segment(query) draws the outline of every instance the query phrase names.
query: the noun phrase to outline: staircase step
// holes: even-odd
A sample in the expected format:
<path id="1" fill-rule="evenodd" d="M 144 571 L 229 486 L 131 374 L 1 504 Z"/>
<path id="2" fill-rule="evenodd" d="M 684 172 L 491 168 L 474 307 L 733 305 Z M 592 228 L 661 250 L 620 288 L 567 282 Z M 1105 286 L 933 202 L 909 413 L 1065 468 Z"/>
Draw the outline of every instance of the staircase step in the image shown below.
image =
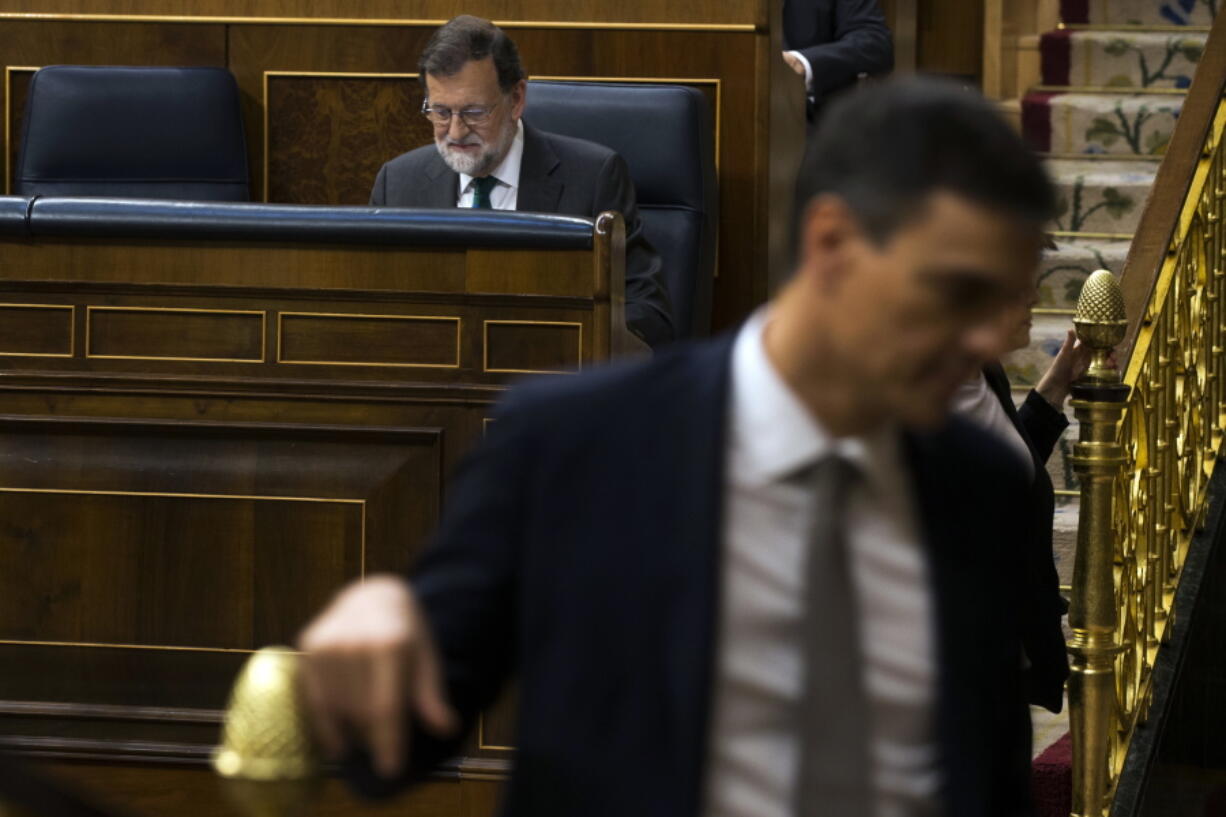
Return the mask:
<path id="1" fill-rule="evenodd" d="M 1069 232 L 1132 234 L 1139 222 L 1143 204 L 1155 177 L 1157 165 L 1150 162 L 1059 159 L 1047 161 L 1047 168 L 1058 188 L 1058 215 L 1054 223 L 1054 229 Z"/>
<path id="2" fill-rule="evenodd" d="M 1031 92 L 1022 99 L 1022 117 L 1023 133 L 1033 149 L 1043 152 L 1127 155 L 1157 155 L 1164 152 L 1184 100 L 1182 94 L 1138 93 L 1063 93 Z"/>
<path id="3" fill-rule="evenodd" d="M 1096 269 L 1108 269 L 1118 276 L 1121 272 L 1131 241 L 1125 240 L 1061 237 L 1056 240 L 1056 249 L 1046 251 L 1041 262 L 1038 276 L 1039 308 L 1056 308 L 1075 309 L 1084 279 Z"/>
<path id="4" fill-rule="evenodd" d="M 1087 86 L 1185 89 L 1189 86 L 1208 37 L 1206 33 L 1192 32 L 1101 31 L 1076 31 L 1062 29 L 1042 35 L 1040 48 L 1042 57 L 1042 83 L 1049 86 Z"/>
<path id="5" fill-rule="evenodd" d="M 1155 25 L 1160 26 L 1211 25 L 1220 0 L 1060 0 L 1060 18 L 1065 23 L 1085 23 L 1101 25 Z"/>

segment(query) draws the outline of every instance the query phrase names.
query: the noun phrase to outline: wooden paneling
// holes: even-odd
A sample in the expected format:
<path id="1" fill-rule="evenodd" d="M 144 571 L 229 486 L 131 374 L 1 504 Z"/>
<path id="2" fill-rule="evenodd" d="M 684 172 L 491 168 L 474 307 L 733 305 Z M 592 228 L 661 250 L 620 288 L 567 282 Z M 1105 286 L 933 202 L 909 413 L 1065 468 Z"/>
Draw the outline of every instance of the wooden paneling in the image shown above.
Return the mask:
<path id="1" fill-rule="evenodd" d="M 57 492 L 33 493 L 0 488 L 0 514 L 21 530 L 21 545 L 0 544 L 0 570 L 24 579 L 0 598 L 0 640 L 103 644 L 126 643 L 150 647 L 250 649 L 257 644 L 285 642 L 339 583 L 357 573 L 343 570 L 344 564 L 357 565 L 363 549 L 361 503 L 303 502 L 267 497 L 187 496 Z"/>
<path id="2" fill-rule="evenodd" d="M 1042 34 L 1055 29 L 1059 22 L 1058 0 L 986 0 L 983 4 L 982 33 L 982 89 L 987 96 L 997 99 L 1016 99 L 1041 82 L 1041 56 L 1039 52 L 1039 39 Z"/>
<path id="3" fill-rule="evenodd" d="M 372 569 L 401 569 L 437 518 L 442 468 L 441 437 L 436 429 L 367 432 L 361 429 L 239 424 L 197 426 L 189 422 L 41 422 L 33 420 L 4 423 L 5 448 L 0 457 L 0 515 L 7 523 L 0 545 L 0 575 L 24 577 L 0 595 L 0 640 L 232 649 L 289 641 L 335 587 Z M 411 490 L 413 503 L 396 499 Z M 368 510 L 380 519 L 368 525 Z"/>
<path id="4" fill-rule="evenodd" d="M 456 5 L 446 0 L 419 0 L 407 6 L 403 0 L 242 0 L 195 0 L 188 9 L 180 0 L 112 0 L 103 4 L 95 0 L 6 0 L 0 7 L 5 11 L 42 14 L 223 16 L 239 19 L 275 17 L 372 19 L 394 24 L 410 18 L 439 24 L 457 14 Z M 475 0 L 465 5 L 465 12 L 513 25 L 522 20 L 544 20 L 584 24 L 599 23 L 619 23 L 634 25 L 657 23 L 684 27 L 713 25 L 742 27 L 763 26 L 766 18 L 765 3 L 761 0 L 628 0 L 614 4 L 582 0 L 534 0 L 527 9 L 524 4 L 507 0 Z"/>
<path id="5" fill-rule="evenodd" d="M 394 366 L 420 368 L 459 368 L 461 364 L 461 338 L 462 322 L 460 318 L 433 316 L 403 316 L 281 312 L 279 326 L 278 361 L 284 363 Z"/>
<path id="6" fill-rule="evenodd" d="M 417 78 L 393 75 L 325 75 L 272 73 L 267 76 L 265 102 L 267 129 L 267 200 L 272 202 L 305 203 L 366 204 L 369 199 L 372 184 L 381 163 L 405 150 L 405 146 L 430 143 L 433 129 L 420 112 L 423 94 Z"/>
<path id="7" fill-rule="evenodd" d="M 0 304 L 0 356 L 71 356 L 73 352 L 73 310 L 72 306 L 29 304 Z"/>
<path id="8" fill-rule="evenodd" d="M 485 333 L 484 354 L 484 370 L 488 372 L 516 373 L 562 373 L 578 371 L 583 359 L 583 324 L 575 322 L 536 321 L 509 321 L 487 320 L 484 324 Z"/>
<path id="9" fill-rule="evenodd" d="M 0 657 L 0 745 L 45 758 L 104 759 L 141 767 L 130 779 L 156 791 L 162 778 L 149 762 L 200 765 L 207 760 L 231 681 L 248 651 L 267 643 L 292 643 L 296 633 L 340 585 L 364 573 L 405 571 L 438 520 L 445 476 L 479 435 L 510 372 L 486 372 L 487 345 L 495 360 L 515 369 L 570 369 L 608 355 L 613 343 L 608 292 L 622 286 L 607 242 L 621 240 L 617 229 L 585 251 L 513 250 L 499 275 L 496 250 L 201 241 L 5 239 L 0 284 L 0 342 L 63 351 L 64 357 L 11 356 L 0 370 Z M 505 771 L 505 750 L 481 748 L 475 736 L 449 783 L 403 801 L 411 815 L 487 813 L 497 790 L 484 781 Z M 217 791 L 201 789 L 177 814 L 217 815 Z M 95 782 L 122 803 L 141 802 L 142 795 L 104 777 Z M 321 813 L 339 813 L 341 795 L 329 792 Z M 504 712 L 492 725 L 503 732 L 511 717 Z M 487 321 L 506 331 L 487 338 Z"/>
<path id="10" fill-rule="evenodd" d="M 960 0 L 919 0 L 917 18 L 918 51 L 917 66 L 919 70 L 977 79 L 981 70 L 982 58 L 983 3 Z"/>
<path id="11" fill-rule="evenodd" d="M 208 310 L 173 308 L 90 306 L 86 308 L 86 357 L 95 358 L 198 360 L 225 362 L 262 362 L 264 347 L 265 317 L 262 311 Z"/>

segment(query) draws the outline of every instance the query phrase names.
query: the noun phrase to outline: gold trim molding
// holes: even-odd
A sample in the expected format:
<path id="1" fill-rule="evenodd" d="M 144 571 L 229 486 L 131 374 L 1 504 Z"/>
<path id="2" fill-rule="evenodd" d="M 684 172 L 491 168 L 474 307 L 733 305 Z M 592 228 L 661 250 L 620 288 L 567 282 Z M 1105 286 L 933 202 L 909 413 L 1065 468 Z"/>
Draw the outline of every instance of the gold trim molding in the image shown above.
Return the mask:
<path id="1" fill-rule="evenodd" d="M 438 27 L 446 23 L 445 19 L 267 17 L 136 14 L 36 13 L 0 12 L 0 21 L 33 22 L 165 23 L 186 24 L 333 26 Z M 504 29 L 607 30 L 748 33 L 763 33 L 757 25 L 746 23 L 701 23 L 556 21 L 492 20 L 495 24 Z"/>

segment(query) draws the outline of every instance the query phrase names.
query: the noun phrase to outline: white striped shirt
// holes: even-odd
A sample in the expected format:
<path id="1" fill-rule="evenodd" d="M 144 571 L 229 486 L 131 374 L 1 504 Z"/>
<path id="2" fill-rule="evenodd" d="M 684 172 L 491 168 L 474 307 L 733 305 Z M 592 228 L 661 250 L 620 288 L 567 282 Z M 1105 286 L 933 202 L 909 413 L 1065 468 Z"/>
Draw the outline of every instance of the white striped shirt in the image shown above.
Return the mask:
<path id="1" fill-rule="evenodd" d="M 851 487 L 846 519 L 852 573 L 858 598 L 867 694 L 873 712 L 889 711 L 890 734 L 871 735 L 876 817 L 911 817 L 931 813 L 939 780 L 933 722 L 936 676 L 931 594 L 897 428 L 889 428 L 861 438 L 832 438 L 792 393 L 768 361 L 761 339 L 769 315 L 762 310 L 747 323 L 735 342 L 732 361 L 723 533 L 723 588 L 704 817 L 789 817 L 797 772 L 799 738 L 796 714 L 804 679 L 799 635 L 803 617 L 806 534 L 812 502 L 804 486 L 788 478 L 832 451 L 852 462 L 859 475 Z"/>

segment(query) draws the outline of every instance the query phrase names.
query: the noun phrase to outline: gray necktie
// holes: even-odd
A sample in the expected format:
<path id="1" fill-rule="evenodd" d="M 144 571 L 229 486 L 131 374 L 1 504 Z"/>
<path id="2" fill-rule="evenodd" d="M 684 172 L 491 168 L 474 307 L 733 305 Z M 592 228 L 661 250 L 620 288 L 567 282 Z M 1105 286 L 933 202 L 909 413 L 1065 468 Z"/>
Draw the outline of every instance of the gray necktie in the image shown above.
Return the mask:
<path id="1" fill-rule="evenodd" d="M 869 713 L 864 686 L 857 609 L 846 542 L 845 513 L 850 484 L 857 476 L 852 465 L 840 458 L 832 455 L 816 463 L 810 474 L 815 510 L 807 555 L 805 612 L 802 626 L 803 692 L 799 713 L 800 743 L 794 813 L 799 817 L 869 817 L 873 801 L 870 785 Z"/>

